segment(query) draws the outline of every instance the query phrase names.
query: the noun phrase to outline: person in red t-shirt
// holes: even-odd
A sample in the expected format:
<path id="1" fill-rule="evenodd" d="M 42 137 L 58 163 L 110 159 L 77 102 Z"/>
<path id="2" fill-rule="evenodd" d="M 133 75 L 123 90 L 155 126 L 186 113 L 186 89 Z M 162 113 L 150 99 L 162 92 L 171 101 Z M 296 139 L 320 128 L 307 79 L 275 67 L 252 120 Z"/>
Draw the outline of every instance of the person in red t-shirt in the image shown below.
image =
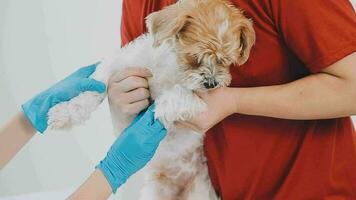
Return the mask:
<path id="1" fill-rule="evenodd" d="M 205 142 L 205 149 L 211 178 L 217 192 L 224 200 L 247 199 L 275 199 L 279 200 L 300 199 L 356 199 L 356 136 L 354 127 L 350 116 L 356 114 L 356 15 L 349 0 L 330 1 L 320 0 L 265 0 L 255 1 L 231 0 L 232 4 L 243 9 L 246 15 L 254 21 L 257 40 L 247 63 L 242 66 L 230 68 L 233 78 L 231 87 L 219 89 L 199 95 L 209 104 L 209 112 L 186 124 L 200 130 L 209 130 Z M 113 109 L 134 115 L 143 109 L 148 105 L 149 92 L 145 74 L 139 69 L 126 71 L 126 76 L 119 81 L 113 79 L 109 86 L 109 100 Z M 145 32 L 145 16 L 175 2 L 174 0 L 124 0 L 123 5 L 122 32 L 122 46 Z"/>

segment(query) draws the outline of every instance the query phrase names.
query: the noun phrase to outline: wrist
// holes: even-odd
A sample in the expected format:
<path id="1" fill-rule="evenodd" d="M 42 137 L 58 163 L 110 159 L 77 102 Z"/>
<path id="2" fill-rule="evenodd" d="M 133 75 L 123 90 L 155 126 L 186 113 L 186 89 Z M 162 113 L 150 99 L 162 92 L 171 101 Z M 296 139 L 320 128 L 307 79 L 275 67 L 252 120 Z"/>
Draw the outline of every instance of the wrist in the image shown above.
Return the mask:
<path id="1" fill-rule="evenodd" d="M 42 133 L 47 129 L 47 118 L 48 106 L 46 102 L 45 102 L 48 98 L 40 94 L 33 98 L 28 101 L 21 106 L 22 107 L 22 111 L 27 120 L 29 121 L 33 128 Z"/>
<path id="2" fill-rule="evenodd" d="M 101 161 L 99 165 L 96 166 L 96 169 L 99 169 L 106 179 L 109 184 L 111 188 L 113 193 L 116 193 L 117 189 L 123 184 L 126 182 L 126 179 L 122 179 L 120 180 L 116 177 L 119 176 L 115 173 L 117 172 L 113 172 L 108 165 L 108 164 L 103 161 Z"/>
<path id="3" fill-rule="evenodd" d="M 108 199 L 112 192 L 109 184 L 106 178 L 103 173 L 99 170 L 95 170 L 90 177 L 86 180 L 84 184 L 73 193 L 68 199 L 71 200 L 80 200 L 84 199 L 88 200 L 107 199 Z"/>
<path id="4" fill-rule="evenodd" d="M 238 90 L 237 88 L 227 87 L 225 91 L 225 93 L 224 97 L 226 97 L 226 104 L 225 104 L 227 107 L 228 116 L 233 114 L 238 113 L 239 109 L 238 108 L 238 101 L 239 97 Z"/>
<path id="5" fill-rule="evenodd" d="M 37 131 L 34 127 L 31 122 L 24 113 L 23 111 L 22 111 L 18 113 L 18 118 L 21 123 L 19 124 L 21 124 L 21 128 L 27 133 L 32 134 L 30 135 L 34 135 Z"/>
<path id="6" fill-rule="evenodd" d="M 106 157 L 95 167 L 100 170 L 110 185 L 113 193 L 116 193 L 116 190 L 122 185 L 126 182 L 129 177 L 129 175 L 127 175 L 126 169 L 128 166 L 128 164 L 123 164 L 125 163 L 124 159 L 119 156 L 114 156 L 111 149 L 108 153 Z"/>

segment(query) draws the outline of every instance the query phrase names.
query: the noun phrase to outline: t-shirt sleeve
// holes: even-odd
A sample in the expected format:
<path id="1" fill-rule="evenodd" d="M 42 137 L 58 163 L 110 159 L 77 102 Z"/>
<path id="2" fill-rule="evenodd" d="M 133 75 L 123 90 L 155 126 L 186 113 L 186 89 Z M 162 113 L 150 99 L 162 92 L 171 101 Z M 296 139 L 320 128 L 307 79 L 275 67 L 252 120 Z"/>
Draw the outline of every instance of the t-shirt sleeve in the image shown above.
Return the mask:
<path id="1" fill-rule="evenodd" d="M 283 39 L 290 50 L 308 67 L 311 72 L 317 72 L 356 51 L 356 15 L 352 4 L 347 0 L 271 0 L 273 17 L 277 28 Z"/>

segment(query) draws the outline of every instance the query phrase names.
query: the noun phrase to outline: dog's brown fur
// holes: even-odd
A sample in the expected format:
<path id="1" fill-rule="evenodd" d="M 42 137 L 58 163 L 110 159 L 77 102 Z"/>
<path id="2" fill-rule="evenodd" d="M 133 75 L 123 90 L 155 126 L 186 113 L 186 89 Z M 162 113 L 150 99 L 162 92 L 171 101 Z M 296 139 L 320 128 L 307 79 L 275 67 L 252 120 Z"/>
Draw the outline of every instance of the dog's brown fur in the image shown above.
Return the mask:
<path id="1" fill-rule="evenodd" d="M 165 40 L 170 39 L 176 42 L 176 49 L 180 60 L 179 63 L 183 63 L 188 67 L 196 68 L 203 64 L 212 64 L 227 68 L 232 64 L 242 65 L 247 61 L 251 49 L 255 42 L 255 34 L 251 21 L 244 16 L 243 12 L 225 0 L 184 0 L 179 3 L 169 6 L 162 10 L 149 16 L 148 21 L 149 32 L 154 34 L 155 38 L 155 45 L 159 45 Z"/>

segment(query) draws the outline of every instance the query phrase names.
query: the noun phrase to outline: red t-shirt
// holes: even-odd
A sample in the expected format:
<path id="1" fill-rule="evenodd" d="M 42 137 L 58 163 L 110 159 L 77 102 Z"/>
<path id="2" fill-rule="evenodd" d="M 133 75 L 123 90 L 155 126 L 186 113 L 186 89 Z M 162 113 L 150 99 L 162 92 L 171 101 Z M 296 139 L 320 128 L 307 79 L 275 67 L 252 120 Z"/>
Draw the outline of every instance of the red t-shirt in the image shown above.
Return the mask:
<path id="1" fill-rule="evenodd" d="M 206 154 L 208 161 L 210 175 L 217 191 L 224 200 L 247 199 L 253 200 L 258 199 L 266 200 L 271 199 L 286 200 L 295 199 L 299 200 L 308 199 L 356 199 L 356 136 L 354 127 L 350 118 L 345 118 L 325 120 L 288 120 L 264 117 L 235 114 L 227 118 L 210 130 L 205 141 Z M 351 3 L 347 0 L 232 0 L 234 4 L 243 9 L 248 17 L 253 19 L 257 40 L 248 62 L 242 67 L 232 67 L 231 72 L 233 76 L 232 87 L 246 87 L 265 86 L 288 83 L 312 73 L 315 73 L 356 51 L 356 16 Z M 145 31 L 144 17 L 150 13 L 175 2 L 174 0 L 124 0 L 123 7 L 122 32 L 122 43 L 125 44 L 141 34 Z"/>

